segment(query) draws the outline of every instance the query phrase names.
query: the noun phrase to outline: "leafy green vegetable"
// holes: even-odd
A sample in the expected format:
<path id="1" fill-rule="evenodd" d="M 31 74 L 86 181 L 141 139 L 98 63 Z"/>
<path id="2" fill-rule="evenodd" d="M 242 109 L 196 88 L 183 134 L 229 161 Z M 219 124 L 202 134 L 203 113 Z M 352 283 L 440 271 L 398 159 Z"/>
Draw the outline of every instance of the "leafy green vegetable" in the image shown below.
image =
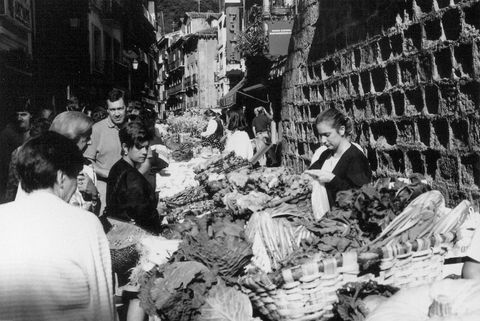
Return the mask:
<path id="1" fill-rule="evenodd" d="M 338 302 L 334 306 L 334 312 L 338 319 L 344 321 L 364 321 L 369 312 L 363 300 L 368 297 L 374 295 L 385 297 L 390 297 L 398 291 L 398 288 L 386 285 L 379 284 L 373 281 L 359 283 L 358 282 L 348 283 L 341 289 L 337 290 Z"/>
<path id="2" fill-rule="evenodd" d="M 141 306 L 151 315 L 159 315 L 162 320 L 169 321 L 178 320 L 185 321 L 194 319 L 200 308 L 205 303 L 205 298 L 208 292 L 217 281 L 213 273 L 206 267 L 202 264 L 197 262 L 174 262 L 160 266 L 154 275 L 141 285 L 139 297 L 141 301 Z"/>
<path id="3" fill-rule="evenodd" d="M 219 282 L 210 292 L 205 303 L 200 310 L 200 315 L 197 320 L 200 321 L 250 321 L 252 318 L 252 307 L 248 296 L 231 287 L 227 287 L 223 282 Z"/>

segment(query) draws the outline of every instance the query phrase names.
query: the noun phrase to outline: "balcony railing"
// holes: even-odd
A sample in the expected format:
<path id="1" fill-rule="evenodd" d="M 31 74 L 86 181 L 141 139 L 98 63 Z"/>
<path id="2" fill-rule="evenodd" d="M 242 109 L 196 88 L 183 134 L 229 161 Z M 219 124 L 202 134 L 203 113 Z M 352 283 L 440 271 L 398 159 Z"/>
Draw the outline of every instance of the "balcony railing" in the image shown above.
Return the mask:
<path id="1" fill-rule="evenodd" d="M 185 86 L 186 88 L 191 87 L 192 83 L 192 78 L 193 77 L 189 76 L 185 78 Z"/>
<path id="2" fill-rule="evenodd" d="M 273 5 L 270 9 L 271 16 L 272 15 L 276 16 L 280 16 L 291 15 L 293 12 L 292 7 L 274 6 Z"/>
<path id="3" fill-rule="evenodd" d="M 171 62 L 168 64 L 169 68 L 169 70 L 173 71 L 174 70 L 178 68 L 183 68 L 184 66 L 183 67 L 183 62 L 179 60 L 177 60 L 172 62 Z"/>
<path id="4" fill-rule="evenodd" d="M 184 91 L 184 88 L 183 83 L 179 83 L 179 84 L 171 86 L 167 89 L 168 94 L 169 96 Z"/>

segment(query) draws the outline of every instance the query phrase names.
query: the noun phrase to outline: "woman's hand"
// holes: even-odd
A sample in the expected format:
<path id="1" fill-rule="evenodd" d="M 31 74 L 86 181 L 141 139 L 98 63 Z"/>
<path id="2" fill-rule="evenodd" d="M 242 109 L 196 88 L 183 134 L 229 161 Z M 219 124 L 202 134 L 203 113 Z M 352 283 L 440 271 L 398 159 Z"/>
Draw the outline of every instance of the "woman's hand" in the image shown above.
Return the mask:
<path id="1" fill-rule="evenodd" d="M 84 174 L 80 174 L 77 178 L 77 186 L 80 192 L 81 192 L 94 196 L 98 194 L 98 191 L 93 182 L 88 175 Z"/>
<path id="2" fill-rule="evenodd" d="M 315 170 L 307 170 L 304 172 L 320 182 L 321 183 L 328 183 L 332 181 L 335 176 L 333 173 L 323 170 L 313 169 Z"/>

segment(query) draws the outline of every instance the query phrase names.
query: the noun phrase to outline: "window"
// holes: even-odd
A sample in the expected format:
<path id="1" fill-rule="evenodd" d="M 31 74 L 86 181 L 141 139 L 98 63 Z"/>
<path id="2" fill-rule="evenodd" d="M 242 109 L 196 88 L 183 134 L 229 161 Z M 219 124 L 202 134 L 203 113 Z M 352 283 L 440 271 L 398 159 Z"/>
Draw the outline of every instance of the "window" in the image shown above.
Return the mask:
<path id="1" fill-rule="evenodd" d="M 105 32 L 103 33 L 104 37 L 104 50 L 105 60 L 109 61 L 113 59 L 112 50 L 112 38 Z"/>
<path id="2" fill-rule="evenodd" d="M 93 69 L 97 71 L 101 71 L 102 69 L 102 47 L 101 36 L 101 32 L 99 28 L 92 24 L 92 37 L 93 56 L 92 54 Z"/>
<path id="3" fill-rule="evenodd" d="M 120 41 L 119 41 L 115 39 L 113 41 L 113 60 L 119 62 L 122 60 L 120 58 L 121 54 L 121 50 Z"/>

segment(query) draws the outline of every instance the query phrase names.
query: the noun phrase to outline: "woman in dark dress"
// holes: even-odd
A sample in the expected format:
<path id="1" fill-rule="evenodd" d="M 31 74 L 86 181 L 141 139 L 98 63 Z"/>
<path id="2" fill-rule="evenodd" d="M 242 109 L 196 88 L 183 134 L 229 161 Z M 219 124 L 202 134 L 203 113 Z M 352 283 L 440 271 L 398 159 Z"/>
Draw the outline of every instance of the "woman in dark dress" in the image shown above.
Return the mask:
<path id="1" fill-rule="evenodd" d="M 141 121 L 134 121 L 126 124 L 119 132 L 120 140 L 122 147 L 122 158 L 111 167 L 107 181 L 107 194 L 106 196 L 107 208 L 106 212 L 109 217 L 133 223 L 138 226 L 154 234 L 160 233 L 161 229 L 161 222 L 160 217 L 157 211 L 157 200 L 155 192 L 152 186 L 142 174 L 137 169 L 139 164 L 142 164 L 146 159 L 148 152 L 150 135 Z"/>
<path id="2" fill-rule="evenodd" d="M 153 234 L 159 234 L 161 230 L 161 220 L 156 208 L 157 200 L 155 192 L 152 186 L 137 168 L 146 160 L 151 136 L 142 121 L 133 121 L 128 123 L 118 132 L 122 148 L 122 158 L 112 166 L 107 179 L 107 189 L 105 214 L 110 218 L 133 224 Z M 119 287 L 123 287 L 123 298 L 128 301 L 127 321 L 144 320 L 145 313 L 139 304 L 138 293 L 138 285 L 129 283 L 130 268 L 134 268 L 138 259 L 134 244 L 122 249 L 115 249 L 111 250 L 113 270 L 117 275 Z M 113 229 L 116 222 L 111 221 Z M 125 234 L 125 238 L 130 237 Z"/>
<path id="3" fill-rule="evenodd" d="M 320 114 L 316 120 L 316 125 L 321 142 L 326 148 L 317 161 L 314 162 L 306 173 L 312 176 L 315 180 L 324 185 L 326 190 L 330 207 L 335 204 L 336 194 L 341 191 L 359 187 L 370 182 L 372 174 L 368 160 L 358 146 L 351 143 L 349 137 L 352 130 L 352 125 L 348 117 L 341 112 L 335 109 L 329 109 Z"/>

